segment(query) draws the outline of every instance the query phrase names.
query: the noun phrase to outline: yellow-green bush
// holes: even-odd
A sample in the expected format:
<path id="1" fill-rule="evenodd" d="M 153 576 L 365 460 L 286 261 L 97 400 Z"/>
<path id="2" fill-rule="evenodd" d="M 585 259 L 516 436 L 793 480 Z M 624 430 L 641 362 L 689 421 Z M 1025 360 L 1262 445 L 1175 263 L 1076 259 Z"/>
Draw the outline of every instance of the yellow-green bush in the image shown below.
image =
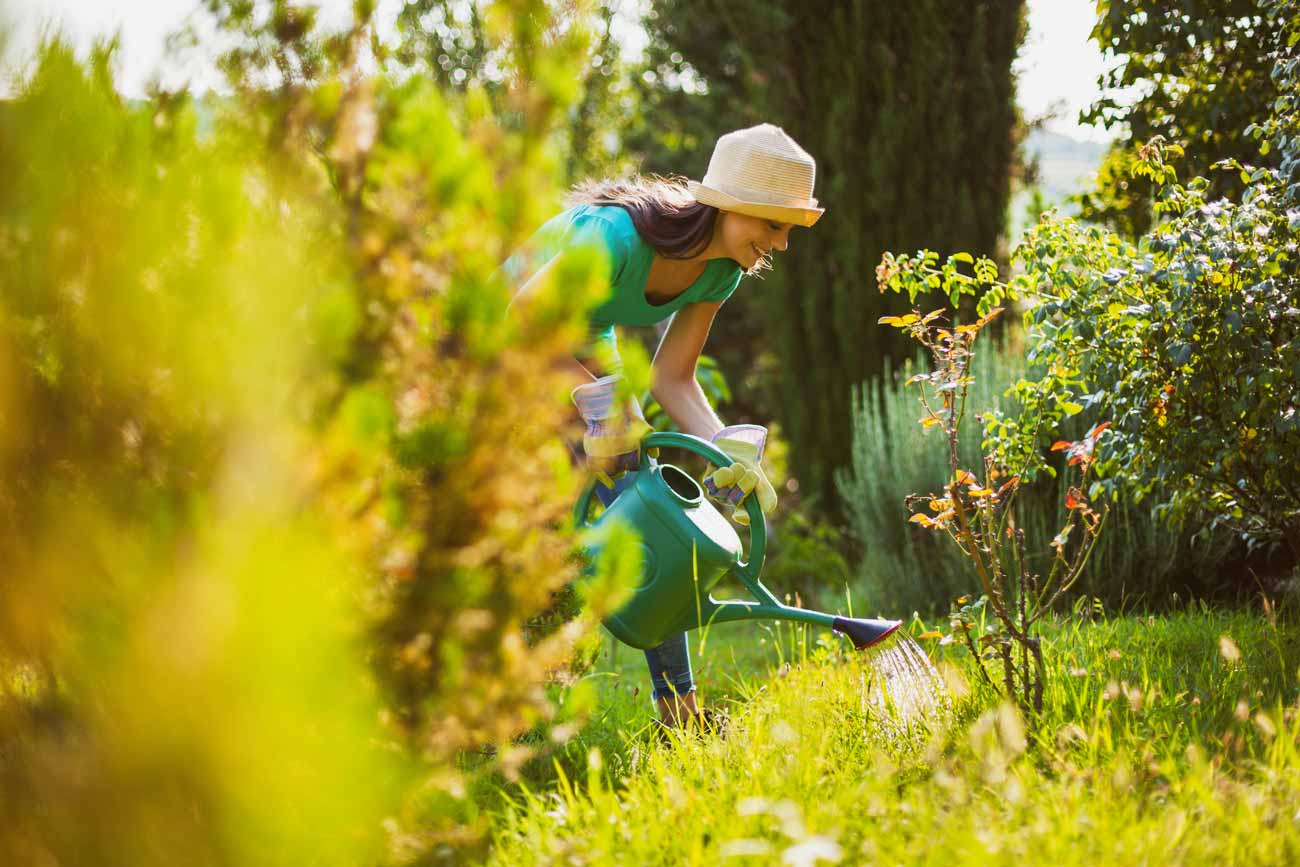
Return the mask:
<path id="1" fill-rule="evenodd" d="M 590 614 L 529 645 L 522 628 L 577 573 L 565 527 L 578 480 L 560 438 L 570 418 L 561 358 L 578 338 L 600 263 L 575 259 L 525 317 L 506 317 L 510 289 L 494 276 L 497 264 L 558 199 L 558 156 L 548 137 L 575 96 L 571 67 L 584 56 L 583 16 L 553 28 L 546 3 L 497 4 L 483 19 L 506 83 L 508 116 L 498 117 L 478 92 L 449 96 L 422 79 L 367 74 L 355 58 L 367 36 L 365 3 L 352 33 L 324 38 L 289 4 L 275 2 L 263 24 L 239 3 L 210 2 L 207 7 L 238 47 L 223 62 L 237 86 L 202 135 L 187 98 L 160 96 L 133 106 L 114 95 L 106 54 L 84 65 L 58 44 L 46 51 L 0 122 L 0 496 L 0 656 L 5 686 L 0 714 L 0 792 L 12 808 L 0 841 L 5 863 L 357 863 L 412 860 L 482 835 L 456 758 L 466 750 L 493 746 L 507 773 L 530 753 L 511 739 L 555 715 L 542 686 L 592 624 Z M 616 580 L 597 584 L 593 614 Z"/>
<path id="2" fill-rule="evenodd" d="M 373 745 L 377 699 L 355 647 L 352 605 L 358 570 L 328 534 L 303 471 L 304 435 L 293 408 L 298 379 L 318 345 L 307 316 L 319 287 L 339 277 L 335 258 L 317 251 L 317 213 L 303 201 L 276 191 L 277 179 L 234 140 L 196 143 L 193 113 L 181 104 L 124 105 L 112 91 L 103 56 L 87 69 L 59 44 L 47 49 L 18 98 L 4 107 L 0 162 L 7 180 L 0 193 L 0 664 L 3 670 L 1 793 L 7 807 L 0 843 L 3 863 L 153 864 L 356 863 L 381 851 L 380 825 L 395 764 Z"/>

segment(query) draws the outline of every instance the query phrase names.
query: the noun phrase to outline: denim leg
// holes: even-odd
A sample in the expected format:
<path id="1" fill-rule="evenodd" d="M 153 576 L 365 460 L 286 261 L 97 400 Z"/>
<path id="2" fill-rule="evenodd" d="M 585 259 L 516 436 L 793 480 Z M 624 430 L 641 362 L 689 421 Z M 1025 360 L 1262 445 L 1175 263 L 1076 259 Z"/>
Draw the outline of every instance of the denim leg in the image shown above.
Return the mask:
<path id="1" fill-rule="evenodd" d="M 654 699 L 666 699 L 675 695 L 683 696 L 695 689 L 692 674 L 687 636 L 684 632 L 669 637 L 656 647 L 646 650 L 645 654 L 652 678 Z"/>

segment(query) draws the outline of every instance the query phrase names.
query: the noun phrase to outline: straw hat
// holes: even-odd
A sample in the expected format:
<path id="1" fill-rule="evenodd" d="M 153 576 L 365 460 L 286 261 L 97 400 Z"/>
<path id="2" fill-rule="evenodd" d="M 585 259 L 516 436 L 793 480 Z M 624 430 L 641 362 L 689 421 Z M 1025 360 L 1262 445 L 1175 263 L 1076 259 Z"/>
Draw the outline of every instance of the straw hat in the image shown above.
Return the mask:
<path id="1" fill-rule="evenodd" d="M 703 182 L 689 181 L 688 186 L 696 201 L 725 210 L 802 226 L 812 226 L 824 212 L 813 195 L 816 168 L 814 159 L 779 127 L 767 123 L 722 135 L 716 142 Z"/>

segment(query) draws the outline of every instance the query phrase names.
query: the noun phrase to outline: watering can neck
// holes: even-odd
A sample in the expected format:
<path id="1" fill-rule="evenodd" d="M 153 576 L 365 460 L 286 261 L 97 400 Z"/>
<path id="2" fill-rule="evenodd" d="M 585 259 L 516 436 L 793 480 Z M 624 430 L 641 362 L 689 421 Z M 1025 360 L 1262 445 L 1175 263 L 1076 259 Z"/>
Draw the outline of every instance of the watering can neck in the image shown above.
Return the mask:
<path id="1" fill-rule="evenodd" d="M 617 503 L 625 497 L 635 496 L 644 502 L 646 497 L 677 500 L 678 496 L 664 492 L 648 494 L 653 488 L 642 486 L 645 470 L 660 467 L 658 479 L 669 490 L 677 472 L 689 482 L 689 492 L 676 492 L 694 503 L 688 507 L 686 503 L 678 502 L 663 514 L 691 515 L 688 520 L 695 528 L 679 527 L 680 533 L 688 539 L 696 538 L 701 524 L 708 525 L 707 536 L 712 539 L 716 530 L 720 537 L 718 544 L 736 561 L 736 575 L 747 581 L 757 581 L 766 554 L 766 525 L 756 497 L 746 498 L 745 505 L 749 518 L 749 559 L 744 563 L 739 562 L 742 551 L 735 529 L 705 498 L 699 485 L 687 474 L 673 466 L 656 464 L 648 455 L 649 450 L 663 448 L 680 448 L 698 455 L 719 467 L 730 462 L 727 455 L 710 442 L 691 435 L 674 432 L 656 432 L 644 437 L 640 444 L 638 478 L 610 505 L 609 510 L 621 511 Z M 592 480 L 584 491 L 574 509 L 575 525 L 580 528 L 592 528 L 589 516 L 597 482 Z M 697 520 L 695 516 L 710 516 Z"/>
<path id="2" fill-rule="evenodd" d="M 712 570 L 729 568 L 740 562 L 744 552 L 740 537 L 730 523 L 714 505 L 706 499 L 704 492 L 697 482 L 681 469 L 670 464 L 649 464 L 642 467 L 635 482 L 625 490 L 609 509 L 616 515 L 623 512 L 632 518 L 644 544 L 653 551 L 659 551 L 665 546 L 682 546 L 697 560 L 701 569 Z M 622 508 L 621 500 L 627 497 L 637 497 L 636 509 Z"/>

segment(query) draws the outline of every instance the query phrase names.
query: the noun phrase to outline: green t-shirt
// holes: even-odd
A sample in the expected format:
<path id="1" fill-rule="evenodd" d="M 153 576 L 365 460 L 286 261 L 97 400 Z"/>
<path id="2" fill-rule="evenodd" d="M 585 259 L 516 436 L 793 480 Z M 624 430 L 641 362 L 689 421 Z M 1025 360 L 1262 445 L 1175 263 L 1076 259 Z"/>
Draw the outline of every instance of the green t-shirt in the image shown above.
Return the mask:
<path id="1" fill-rule="evenodd" d="M 589 317 L 593 341 L 607 343 L 612 351 L 616 347 L 614 326 L 649 326 L 665 320 L 687 304 L 704 301 L 725 301 L 735 290 L 742 276 L 741 267 L 731 259 L 713 259 L 708 262 L 704 271 L 690 287 L 666 303 L 657 305 L 648 302 L 644 293 L 655 251 L 639 235 L 628 212 L 619 206 L 578 205 L 562 212 L 545 223 L 525 246 L 525 251 L 511 257 L 505 268 L 516 286 L 522 285 L 536 269 L 566 248 L 590 244 L 602 247 L 609 257 L 610 288 L 608 296 L 591 310 Z"/>

